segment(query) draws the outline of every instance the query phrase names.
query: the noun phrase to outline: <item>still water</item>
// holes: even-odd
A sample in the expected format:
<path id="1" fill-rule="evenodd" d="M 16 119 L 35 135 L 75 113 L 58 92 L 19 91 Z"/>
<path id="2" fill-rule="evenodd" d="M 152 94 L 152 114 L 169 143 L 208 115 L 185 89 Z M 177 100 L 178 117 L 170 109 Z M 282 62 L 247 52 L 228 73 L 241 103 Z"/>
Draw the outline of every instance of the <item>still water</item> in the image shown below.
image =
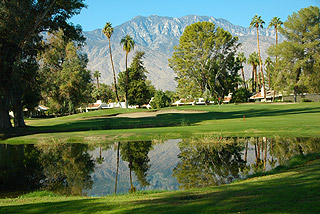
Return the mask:
<path id="1" fill-rule="evenodd" d="M 130 190 L 173 190 L 218 185 L 228 183 L 247 176 L 252 173 L 270 170 L 278 165 L 283 164 L 294 155 L 320 152 L 320 138 L 227 138 L 205 137 L 180 140 L 129 142 L 120 142 L 96 144 L 62 143 L 51 141 L 33 145 L 12 145 L 0 144 L 0 196 L 7 196 L 11 193 L 33 191 L 39 189 L 44 189 L 64 194 L 98 196 L 114 194 L 116 189 L 117 193 L 126 193 Z"/>

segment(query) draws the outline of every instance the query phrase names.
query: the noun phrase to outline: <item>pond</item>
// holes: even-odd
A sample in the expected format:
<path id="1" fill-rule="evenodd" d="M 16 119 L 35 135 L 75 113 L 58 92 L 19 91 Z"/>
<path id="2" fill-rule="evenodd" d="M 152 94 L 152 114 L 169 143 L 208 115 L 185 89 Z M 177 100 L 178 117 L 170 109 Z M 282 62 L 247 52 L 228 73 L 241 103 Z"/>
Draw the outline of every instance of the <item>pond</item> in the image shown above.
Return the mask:
<path id="1" fill-rule="evenodd" d="M 257 172 L 267 171 L 285 162 L 295 155 L 320 152 L 320 138 L 229 138 L 204 137 L 179 140 L 131 142 L 121 142 L 94 144 L 72 143 L 61 143 L 53 140 L 40 144 L 14 145 L 0 144 L 0 197 L 16 196 L 23 193 L 39 189 L 50 190 L 61 194 L 76 195 L 101 196 L 117 193 L 125 193 L 136 190 L 176 190 L 225 184 Z"/>

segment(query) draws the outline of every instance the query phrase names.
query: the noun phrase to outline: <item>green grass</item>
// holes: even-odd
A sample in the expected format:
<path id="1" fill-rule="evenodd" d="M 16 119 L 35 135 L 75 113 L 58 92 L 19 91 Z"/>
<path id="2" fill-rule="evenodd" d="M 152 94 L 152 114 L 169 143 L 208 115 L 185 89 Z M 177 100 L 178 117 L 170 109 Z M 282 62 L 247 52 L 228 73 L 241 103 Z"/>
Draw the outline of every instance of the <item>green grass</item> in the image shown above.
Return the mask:
<path id="1" fill-rule="evenodd" d="M 23 197 L 12 199 L 0 199 L 0 213 L 75 213 L 79 214 L 86 213 L 192 213 L 320 213 L 319 203 L 320 199 L 320 160 L 315 158 L 319 158 L 319 154 L 311 156 L 297 156 L 287 165 L 288 169 L 284 171 L 280 170 L 276 173 L 269 175 L 250 179 L 226 185 L 181 191 L 169 192 L 149 192 L 116 196 L 100 197 L 88 197 L 72 196 L 68 197 L 64 196 L 52 197 L 46 193 L 40 197 L 38 193 L 34 196 Z"/>
<path id="2" fill-rule="evenodd" d="M 200 110 L 206 112 L 198 114 L 193 113 L 183 114 L 163 114 L 156 117 L 134 118 L 121 118 L 107 117 L 110 115 L 140 111 L 147 111 L 139 109 L 135 110 L 127 109 L 112 109 L 73 115 L 64 117 L 47 119 L 37 119 L 27 120 L 28 128 L 24 129 L 19 129 L 1 134 L 2 138 L 7 140 L 2 143 L 34 143 L 53 138 L 58 139 L 75 142 L 90 142 L 91 140 L 100 142 L 122 140 L 120 141 L 131 140 L 175 139 L 196 136 L 200 136 L 211 135 L 216 136 L 251 137 L 266 136 L 271 137 L 275 136 L 288 137 L 320 137 L 320 103 L 300 103 L 298 104 L 252 104 L 236 105 L 232 104 L 219 106 L 192 106 L 172 107 L 170 108 L 181 110 Z"/>

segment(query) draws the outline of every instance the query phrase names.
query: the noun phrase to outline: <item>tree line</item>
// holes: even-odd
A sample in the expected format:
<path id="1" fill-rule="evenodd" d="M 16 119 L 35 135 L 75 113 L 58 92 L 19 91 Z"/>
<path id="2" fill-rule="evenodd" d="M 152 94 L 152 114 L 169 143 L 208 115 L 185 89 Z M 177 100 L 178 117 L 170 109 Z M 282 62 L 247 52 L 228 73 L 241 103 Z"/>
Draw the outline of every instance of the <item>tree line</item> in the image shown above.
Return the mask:
<path id="1" fill-rule="evenodd" d="M 319 8 L 314 6 L 310 6 L 288 16 L 288 21 L 282 22 L 279 17 L 274 17 L 269 23 L 268 28 L 274 28 L 276 37 L 275 42 L 266 52 L 269 54 L 264 63 L 261 58 L 259 40 L 259 29 L 264 27 L 265 23 L 260 16 L 256 15 L 251 19 L 250 28 L 256 28 L 257 42 L 257 51 L 250 54 L 248 58 L 245 57 L 243 52 L 238 52 L 240 45 L 237 37 L 233 37 L 230 33 L 210 22 L 200 22 L 187 26 L 179 41 L 179 45 L 174 47 L 175 51 L 169 62 L 170 67 L 174 70 L 177 76 L 177 93 L 184 98 L 190 97 L 192 98 L 203 97 L 209 100 L 220 100 L 229 93 L 240 94 L 248 96 L 249 92 L 256 93 L 262 90 L 265 92 L 268 84 L 268 89 L 284 93 L 293 93 L 295 101 L 297 94 L 319 92 L 319 41 L 319 25 L 320 21 Z M 246 81 L 243 68 L 243 63 L 249 63 L 252 67 L 252 75 L 250 80 Z M 278 45 L 278 31 L 285 37 L 285 41 Z M 266 93 L 263 93 L 264 99 L 266 98 Z M 263 71 L 264 64 L 266 72 Z M 241 90 L 241 94 L 236 92 Z M 238 73 L 241 69 L 241 75 Z"/>

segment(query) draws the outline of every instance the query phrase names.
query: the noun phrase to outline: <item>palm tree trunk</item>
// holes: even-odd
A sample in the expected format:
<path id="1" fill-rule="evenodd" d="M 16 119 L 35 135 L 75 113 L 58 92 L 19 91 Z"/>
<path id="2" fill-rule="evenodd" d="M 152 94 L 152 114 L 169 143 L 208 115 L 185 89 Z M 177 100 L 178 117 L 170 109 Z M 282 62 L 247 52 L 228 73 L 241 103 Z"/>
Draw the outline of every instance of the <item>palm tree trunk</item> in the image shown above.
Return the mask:
<path id="1" fill-rule="evenodd" d="M 265 83 L 264 78 L 262 66 L 260 51 L 259 42 L 259 32 L 257 27 L 257 42 L 258 50 L 259 58 L 260 70 L 262 78 L 262 81 L 264 93 L 264 99 L 266 99 Z"/>
<path id="2" fill-rule="evenodd" d="M 278 58 L 276 54 L 275 59 L 275 66 L 274 75 L 277 75 L 277 58 Z M 275 27 L 276 33 L 276 48 L 278 44 L 278 40 L 277 27 Z M 274 88 L 273 103 L 275 100 L 275 96 L 276 92 Z"/>
<path id="3" fill-rule="evenodd" d="M 254 66 L 253 64 L 252 67 L 253 65 L 252 70 L 252 92 L 255 92 L 254 84 L 255 80 L 254 81 L 255 76 L 254 69 L 255 71 Z"/>
<path id="4" fill-rule="evenodd" d="M 117 155 L 117 162 L 116 173 L 115 188 L 115 195 L 117 191 L 117 183 L 118 177 L 119 167 L 119 163 L 120 149 L 120 142 L 118 142 Z"/>
<path id="5" fill-rule="evenodd" d="M 269 89 L 270 91 L 271 89 L 271 76 L 269 64 L 268 65 L 268 72 L 269 70 L 268 75 Z"/>
<path id="6" fill-rule="evenodd" d="M 128 53 L 130 52 L 126 51 L 126 60 L 125 64 L 126 70 L 126 83 L 125 92 L 125 96 L 126 108 L 128 108 L 128 76 L 127 63 Z"/>
<path id="7" fill-rule="evenodd" d="M 97 77 L 97 87 L 99 90 L 99 77 Z"/>
<path id="8" fill-rule="evenodd" d="M 254 76 L 255 76 L 254 80 L 255 78 L 254 83 L 254 92 L 258 91 L 257 90 L 257 85 L 258 81 L 257 74 L 257 66 L 255 66 L 254 69 Z"/>
<path id="9" fill-rule="evenodd" d="M 117 87 L 116 78 L 113 62 L 111 48 L 110 39 L 108 39 L 109 41 L 109 50 L 111 62 L 113 72 L 114 78 L 114 82 L 116 97 L 118 102 L 120 102 L 120 100 L 118 94 Z"/>
<path id="10" fill-rule="evenodd" d="M 245 81 L 245 79 L 243 67 L 241 69 L 243 81 L 244 83 L 244 87 L 247 88 Z"/>

